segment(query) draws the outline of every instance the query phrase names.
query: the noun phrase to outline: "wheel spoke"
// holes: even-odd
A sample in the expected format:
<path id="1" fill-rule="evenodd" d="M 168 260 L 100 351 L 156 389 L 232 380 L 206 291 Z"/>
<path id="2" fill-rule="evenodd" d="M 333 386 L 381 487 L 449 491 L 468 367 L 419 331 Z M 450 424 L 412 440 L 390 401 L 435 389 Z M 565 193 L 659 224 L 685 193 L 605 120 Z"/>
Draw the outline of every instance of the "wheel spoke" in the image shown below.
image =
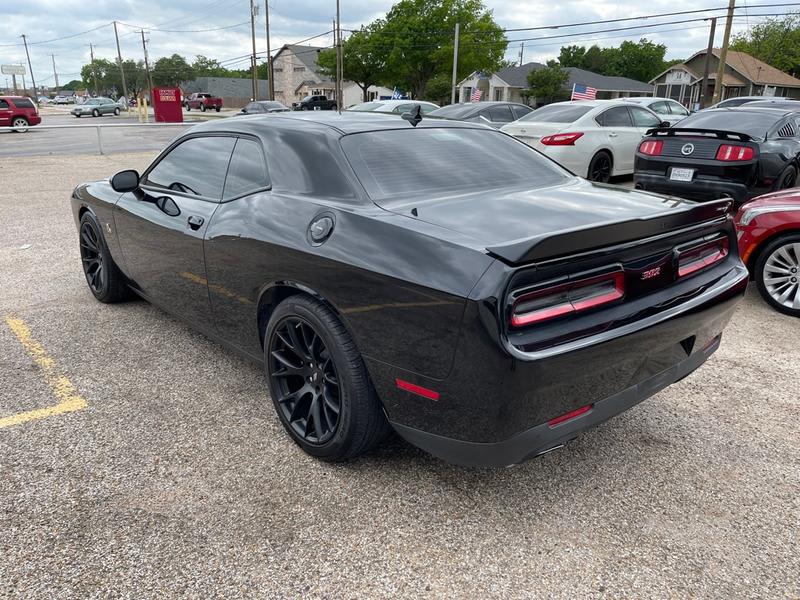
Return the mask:
<path id="1" fill-rule="evenodd" d="M 288 369 L 291 369 L 297 371 L 300 367 L 291 362 L 282 352 L 277 350 L 272 350 L 271 354 L 274 358 Z"/>
<path id="2" fill-rule="evenodd" d="M 323 425 L 322 412 L 320 404 L 320 398 L 316 396 L 312 402 L 310 410 L 312 419 L 314 423 L 314 430 L 315 430 L 317 439 L 321 439 L 326 431 Z"/>
<path id="3" fill-rule="evenodd" d="M 88 248 L 96 252 L 97 250 L 97 246 L 91 238 L 88 233 L 89 228 L 85 228 L 81 233 L 81 238 L 84 242 Z"/>
<path id="4" fill-rule="evenodd" d="M 297 356 L 306 360 L 311 358 L 308 354 L 306 349 L 297 332 L 297 327 L 301 326 L 300 322 L 295 323 L 290 323 L 287 327 L 287 331 L 292 343 L 292 349 Z"/>

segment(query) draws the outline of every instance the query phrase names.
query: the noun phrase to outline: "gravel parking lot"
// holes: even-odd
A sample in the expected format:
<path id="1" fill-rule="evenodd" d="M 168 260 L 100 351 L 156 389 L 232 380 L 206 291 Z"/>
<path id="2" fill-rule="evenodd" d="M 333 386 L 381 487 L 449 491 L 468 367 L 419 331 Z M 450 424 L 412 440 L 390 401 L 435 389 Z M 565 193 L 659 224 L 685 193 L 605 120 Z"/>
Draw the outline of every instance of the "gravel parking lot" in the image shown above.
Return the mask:
<path id="1" fill-rule="evenodd" d="M 260 366 L 246 362 L 144 302 L 104 306 L 93 299 L 83 279 L 68 198 L 73 185 L 127 168 L 143 168 L 153 154 L 119 154 L 112 156 L 0 158 L 0 348 L 0 595 L 27 597 L 237 597 L 770 598 L 800 598 L 800 438 L 797 431 L 800 382 L 800 321 L 773 312 L 751 289 L 723 339 L 722 347 L 704 368 L 632 410 L 586 434 L 562 450 L 510 469 L 470 470 L 449 466 L 395 439 L 366 458 L 340 466 L 316 462 L 289 441 L 272 409 Z"/>

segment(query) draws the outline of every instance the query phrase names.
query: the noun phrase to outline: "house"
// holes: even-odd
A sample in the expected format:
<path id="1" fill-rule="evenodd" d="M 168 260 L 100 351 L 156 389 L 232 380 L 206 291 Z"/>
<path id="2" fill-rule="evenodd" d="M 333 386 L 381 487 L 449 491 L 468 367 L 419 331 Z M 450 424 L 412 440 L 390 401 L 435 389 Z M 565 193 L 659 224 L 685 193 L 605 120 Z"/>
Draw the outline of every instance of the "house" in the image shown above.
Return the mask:
<path id="1" fill-rule="evenodd" d="M 274 99 L 289 106 L 309 95 L 324 95 L 330 98 L 335 98 L 335 83 L 333 79 L 318 73 L 317 60 L 319 52 L 326 48 L 319 47 L 287 44 L 280 48 L 273 58 Z"/>
<path id="2" fill-rule="evenodd" d="M 245 78 L 199 77 L 192 81 L 183 83 L 181 87 L 182 94 L 186 97 L 193 93 L 207 92 L 222 98 L 224 106 L 231 108 L 241 108 L 252 100 L 252 79 Z M 260 78 L 257 82 L 259 99 L 266 99 L 268 95 L 268 81 Z"/>
<path id="3" fill-rule="evenodd" d="M 539 63 L 531 62 L 520 66 L 507 67 L 491 74 L 476 72 L 458 83 L 457 94 L 458 102 L 468 102 L 474 89 L 478 87 L 482 92 L 482 100 L 519 102 L 534 105 L 536 100 L 528 97 L 523 93 L 529 88 L 528 73 L 546 66 Z M 602 75 L 574 67 L 563 68 L 570 76 L 564 86 L 565 91 L 570 91 L 575 84 L 588 86 L 597 89 L 597 99 L 608 99 L 631 96 L 651 95 L 653 89 L 651 85 L 628 78 Z"/>
<path id="4" fill-rule="evenodd" d="M 363 93 L 361 87 L 354 83 L 345 83 L 343 86 L 342 95 L 344 100 L 342 108 L 346 108 L 359 103 L 363 102 Z M 368 101 L 372 101 L 391 98 L 394 90 L 385 87 L 372 85 L 367 90 Z"/>
<path id="5" fill-rule="evenodd" d="M 722 99 L 740 96 L 761 95 L 800 98 L 800 80 L 743 52 L 729 50 L 727 54 L 722 82 Z M 672 66 L 650 81 L 655 96 L 672 98 L 690 108 L 699 103 L 703 90 L 702 82 L 706 59 L 707 50 L 701 50 L 682 63 Z M 720 49 L 713 49 L 710 59 L 708 83 L 709 97 L 713 94 L 719 62 Z"/>

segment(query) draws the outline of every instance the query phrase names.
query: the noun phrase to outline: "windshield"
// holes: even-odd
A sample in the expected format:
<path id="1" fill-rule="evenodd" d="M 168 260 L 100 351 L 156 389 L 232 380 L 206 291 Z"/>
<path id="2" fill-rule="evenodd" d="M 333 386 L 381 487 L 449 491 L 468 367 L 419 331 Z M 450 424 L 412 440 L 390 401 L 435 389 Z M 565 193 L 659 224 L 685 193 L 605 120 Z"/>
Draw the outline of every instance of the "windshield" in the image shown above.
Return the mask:
<path id="1" fill-rule="evenodd" d="M 742 109 L 738 110 L 708 110 L 695 113 L 682 120 L 675 129 L 693 128 L 728 131 L 746 134 L 758 138 L 764 138 L 768 130 L 781 118 L 773 114 Z"/>
<path id="2" fill-rule="evenodd" d="M 440 117 L 444 117 L 454 119 L 460 119 L 465 117 L 480 107 L 470 104 L 454 104 L 436 109 L 430 113 L 431 116 Z"/>
<path id="3" fill-rule="evenodd" d="M 382 103 L 378 102 L 367 102 L 365 103 L 357 104 L 347 109 L 348 111 L 365 112 L 374 111 L 382 106 Z"/>
<path id="4" fill-rule="evenodd" d="M 535 110 L 521 118 L 520 121 L 531 122 L 564 123 L 573 123 L 594 108 L 594 106 L 579 105 L 571 104 L 552 104 Z"/>
<path id="5" fill-rule="evenodd" d="M 356 174 L 369 195 L 375 201 L 391 200 L 406 201 L 411 197 L 429 197 L 457 193 L 495 190 L 502 187 L 522 187 L 529 189 L 544 187 L 568 179 L 569 174 L 528 146 L 500 132 L 488 129 L 431 128 L 392 130 L 351 134 L 342 138 L 342 147 Z"/>
<path id="6" fill-rule="evenodd" d="M 286 108 L 284 105 L 277 101 L 265 101 L 260 104 L 266 109 L 271 110 L 278 109 L 282 109 Z"/>

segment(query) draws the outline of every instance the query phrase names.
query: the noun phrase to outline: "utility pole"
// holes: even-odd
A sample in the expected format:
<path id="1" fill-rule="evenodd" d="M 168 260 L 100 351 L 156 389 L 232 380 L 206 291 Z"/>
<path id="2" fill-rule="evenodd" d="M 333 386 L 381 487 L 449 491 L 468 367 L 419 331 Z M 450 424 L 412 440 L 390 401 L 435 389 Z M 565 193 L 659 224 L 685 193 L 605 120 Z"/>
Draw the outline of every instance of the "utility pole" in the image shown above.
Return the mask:
<path id="1" fill-rule="evenodd" d="M 21 36 L 23 40 L 25 48 L 28 65 L 30 74 L 32 81 L 34 93 L 34 100 L 38 105 L 38 92 L 37 94 L 35 79 L 32 68 L 27 43 L 26 35 L 22 34 Z"/>
<path id="2" fill-rule="evenodd" d="M 520 47 L 519 60 L 519 66 L 522 66 L 523 62 L 524 52 L 524 42 L 522 42 Z"/>
<path id="3" fill-rule="evenodd" d="M 92 42 L 89 44 L 90 50 L 90 54 L 92 70 L 92 74 L 93 78 L 95 94 L 99 96 L 99 91 L 98 86 L 94 61 L 93 46 Z"/>
<path id="4" fill-rule="evenodd" d="M 53 69 L 55 84 L 55 88 L 56 94 L 58 94 L 59 88 L 59 84 L 57 71 L 55 61 L 54 54 L 51 54 Z"/>
<path id="5" fill-rule="evenodd" d="M 451 104 L 455 104 L 456 100 L 457 71 L 459 41 L 460 23 L 455 23 L 454 44 L 453 66 L 452 75 L 451 100 Z"/>
<path id="6" fill-rule="evenodd" d="M 717 18 L 712 17 L 707 52 L 704 63 L 704 72 L 702 82 L 702 92 L 698 99 L 701 109 L 710 105 L 708 87 L 711 55 L 712 55 L 716 28 Z"/>
<path id="7" fill-rule="evenodd" d="M 733 14 L 735 7 L 735 0 L 729 0 L 727 15 L 727 19 L 724 33 L 723 42 L 719 58 L 719 64 L 716 77 L 714 92 L 712 103 L 717 104 L 722 98 L 722 82 L 724 74 L 729 43 L 732 24 Z"/>
<path id="8" fill-rule="evenodd" d="M 268 88 L 268 100 L 274 100 L 274 92 L 273 73 L 271 53 L 270 37 L 269 8 L 268 0 L 264 0 L 265 6 L 266 43 L 267 51 L 267 66 Z"/>
<path id="9" fill-rule="evenodd" d="M 342 94 L 343 62 L 341 35 L 340 1 L 341 0 L 336 0 L 336 28 L 335 37 L 336 41 L 337 63 L 336 99 L 338 111 L 341 114 L 343 102 Z"/>
<path id="10" fill-rule="evenodd" d="M 142 43 L 143 47 L 144 57 L 146 72 L 151 100 L 152 102 L 152 93 L 153 85 L 149 65 L 148 55 L 146 46 L 145 37 L 145 31 L 141 30 Z"/>
<path id="11" fill-rule="evenodd" d="M 252 50 L 252 93 L 253 101 L 258 100 L 257 63 L 255 29 L 255 16 L 257 12 L 257 6 L 254 2 L 254 0 L 250 0 L 251 26 Z"/>
<path id="12" fill-rule="evenodd" d="M 117 30 L 117 23 L 115 20 L 113 23 L 117 49 L 118 51 L 118 62 L 120 70 L 124 97 L 128 100 L 128 94 L 121 53 L 118 33 Z"/>

